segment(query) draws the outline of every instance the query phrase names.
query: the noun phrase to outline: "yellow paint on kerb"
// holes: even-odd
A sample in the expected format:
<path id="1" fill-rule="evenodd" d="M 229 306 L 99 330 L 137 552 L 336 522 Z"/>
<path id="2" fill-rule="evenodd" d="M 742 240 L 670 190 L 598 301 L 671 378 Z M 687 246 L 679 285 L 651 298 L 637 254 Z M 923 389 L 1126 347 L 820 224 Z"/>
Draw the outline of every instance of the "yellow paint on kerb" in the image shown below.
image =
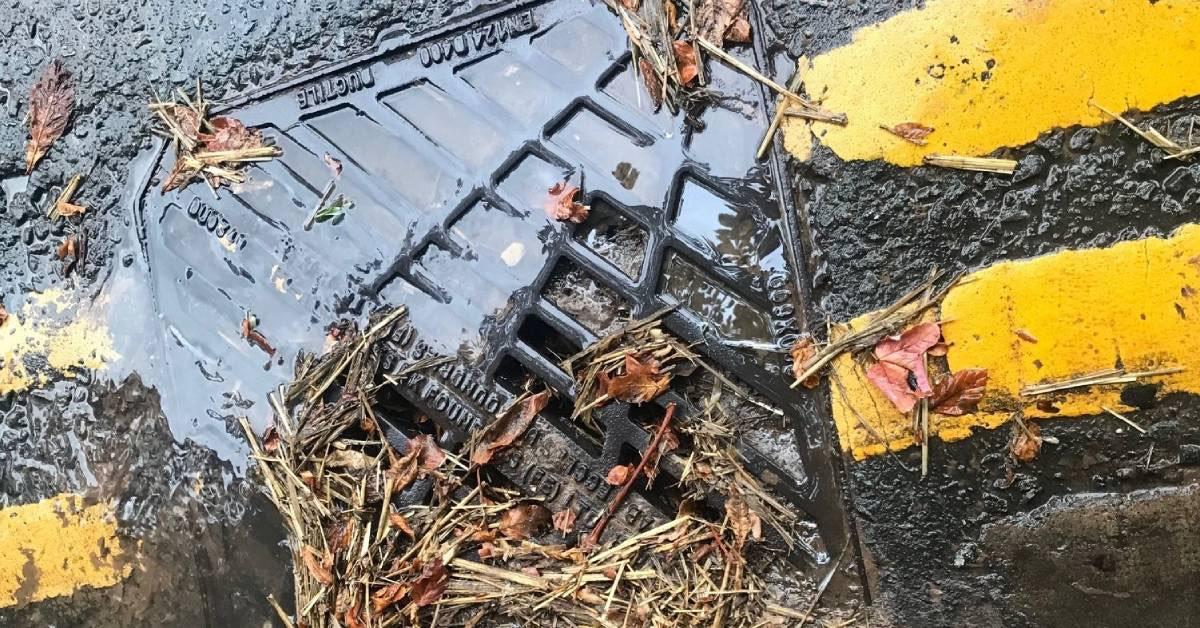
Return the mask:
<path id="1" fill-rule="evenodd" d="M 1077 124 L 1096 125 L 1110 119 L 1088 104 L 1090 98 L 1111 110 L 1146 109 L 1200 92 L 1200 72 L 1195 71 L 1200 39 L 1200 2 L 1187 0 L 928 0 L 924 8 L 908 11 L 857 32 L 850 44 L 815 57 L 803 74 L 807 93 L 830 110 L 846 112 L 850 123 L 844 128 L 822 123 L 811 126 L 820 140 L 844 159 L 883 159 L 901 165 L 916 165 L 929 152 L 983 156 L 1000 147 L 1025 145 L 1045 130 Z M 909 144 L 878 127 L 913 121 L 935 128 L 924 147 Z M 811 140 L 805 122 L 792 117 L 785 127 L 785 145 L 801 156 Z"/>
<path id="2" fill-rule="evenodd" d="M 97 369 L 116 357 L 100 306 L 81 302 L 77 295 L 58 290 L 30 294 L 18 311 L 10 311 L 8 319 L 0 328 L 0 395 L 46 385 L 57 378 L 72 377 L 84 369 Z"/>
<path id="3" fill-rule="evenodd" d="M 931 415 L 931 434 L 950 441 L 968 437 L 973 428 L 994 428 L 1006 423 L 1017 408 L 1027 417 L 1099 415 L 1102 406 L 1132 412 L 1120 401 L 1121 386 L 1096 387 L 1033 397 L 1021 397 L 1018 392 L 1025 386 L 1063 379 L 1122 365 L 1131 372 L 1173 366 L 1186 367 L 1184 372 L 1145 380 L 1162 386 L 1159 395 L 1174 392 L 1200 393 L 1200 225 L 1186 225 L 1167 238 L 1153 238 L 1117 244 L 1107 248 L 1066 251 L 1027 260 L 1000 263 L 970 275 L 944 298 L 940 313 L 945 337 L 950 346 L 946 359 L 951 371 L 977 367 L 989 370 L 988 388 L 978 413 L 961 417 Z M 885 446 L 861 424 L 865 421 L 896 450 L 915 444 L 908 416 L 901 415 L 865 377 L 863 368 L 846 355 L 833 363 L 842 387 L 832 382 L 833 413 L 843 449 L 859 459 L 885 452 Z M 1052 401 L 1060 412 L 1043 412 L 1034 403 L 1040 398 Z M 1127 427 L 1113 418 L 1113 429 Z M 1037 340 L 1025 340 L 1015 330 Z M 859 325 L 866 317 L 850 322 Z"/>
<path id="4" fill-rule="evenodd" d="M 133 551 L 118 538 L 115 517 L 107 504 L 87 504 L 81 496 L 64 494 L 33 504 L 0 509 L 0 607 L 19 606 L 44 599 L 71 594 L 82 587 L 104 587 L 116 584 L 131 573 Z"/>

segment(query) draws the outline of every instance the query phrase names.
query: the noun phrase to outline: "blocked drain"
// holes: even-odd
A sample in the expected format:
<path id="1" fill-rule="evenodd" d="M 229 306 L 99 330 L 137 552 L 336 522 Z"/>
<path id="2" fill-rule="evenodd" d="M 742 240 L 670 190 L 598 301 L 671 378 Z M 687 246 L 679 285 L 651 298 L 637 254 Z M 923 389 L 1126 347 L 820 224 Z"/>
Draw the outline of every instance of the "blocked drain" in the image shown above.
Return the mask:
<path id="1" fill-rule="evenodd" d="M 156 185 L 173 165 L 165 154 L 141 199 L 139 217 L 176 388 L 171 393 L 208 409 L 232 389 L 255 400 L 288 378 L 286 367 L 298 348 L 313 348 L 327 322 L 384 303 L 405 303 L 410 321 L 393 335 L 383 358 L 388 370 L 400 374 L 397 392 L 443 428 L 448 448 L 461 442 L 515 397 L 528 374 L 547 382 L 564 404 L 551 408 L 500 465 L 507 478 L 557 511 L 571 505 L 590 526 L 614 490 L 603 479 L 625 450 L 644 450 L 649 437 L 628 405 L 611 404 L 598 414 L 602 436 L 584 432 L 565 416 L 576 389 L 557 361 L 627 322 L 675 304 L 663 324 L 765 405 L 781 412 L 774 426 L 746 436 L 741 449 L 752 470 L 811 524 L 811 534 L 798 547 L 798 557 L 819 564 L 845 544 L 848 533 L 822 420 L 804 413 L 798 393 L 789 389 L 786 353 L 769 349 L 789 346 L 799 330 L 800 301 L 784 249 L 795 237 L 781 229 L 776 167 L 754 162 L 755 149 L 767 121 L 760 87 L 721 66 L 712 67 L 708 81 L 720 97 L 700 117 L 704 130 L 681 130 L 681 119 L 651 109 L 632 72 L 624 32 L 604 7 L 564 0 L 515 4 L 416 40 L 383 40 L 375 52 L 237 102 L 229 112 L 283 148 L 283 157 L 252 168 L 248 182 L 215 196 L 201 185 L 161 196 Z M 568 176 L 580 177 L 593 215 L 581 226 L 552 222 L 541 209 L 548 188 Z M 301 228 L 331 178 L 325 155 L 342 162 L 336 191 L 355 203 L 343 221 Z M 613 526 L 636 530 L 673 516 L 661 495 L 641 494 L 626 501 Z M 235 332 L 248 310 L 260 316 L 263 331 L 281 351 L 268 363 Z M 431 356 L 453 356 L 455 361 L 430 370 L 408 372 L 409 367 Z M 695 410 L 681 389 L 661 398 Z"/>

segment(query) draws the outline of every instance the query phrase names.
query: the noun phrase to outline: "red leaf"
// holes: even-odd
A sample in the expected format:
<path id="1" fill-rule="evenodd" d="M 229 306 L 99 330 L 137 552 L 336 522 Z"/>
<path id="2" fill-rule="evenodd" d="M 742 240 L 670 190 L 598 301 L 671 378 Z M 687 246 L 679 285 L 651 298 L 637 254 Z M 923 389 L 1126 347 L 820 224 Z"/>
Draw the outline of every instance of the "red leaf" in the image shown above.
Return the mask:
<path id="1" fill-rule="evenodd" d="M 503 512 L 500 519 L 499 528 L 504 537 L 511 540 L 520 541 L 534 535 L 551 520 L 550 511 L 542 505 L 534 503 L 526 503 L 517 505 Z"/>
<path id="2" fill-rule="evenodd" d="M 735 18 L 726 31 L 724 37 L 726 42 L 746 44 L 751 42 L 751 25 L 744 8 L 742 12 Z"/>
<path id="3" fill-rule="evenodd" d="M 439 558 L 425 564 L 420 575 L 412 582 L 411 589 L 412 602 L 419 607 L 423 607 L 436 603 L 443 595 L 447 587 L 449 579 L 448 571 Z"/>
<path id="4" fill-rule="evenodd" d="M 689 42 L 682 40 L 675 40 L 673 43 L 673 49 L 681 84 L 687 85 L 694 81 L 697 77 L 699 72 L 696 52 L 694 46 Z"/>
<path id="5" fill-rule="evenodd" d="M 932 392 L 924 364 L 924 354 L 939 341 L 941 334 L 939 325 L 935 323 L 922 323 L 907 330 L 897 338 L 889 337 L 882 340 L 875 346 L 874 353 L 878 360 L 902 367 L 915 374 L 917 385 L 916 391 L 924 398 Z"/>
<path id="6" fill-rule="evenodd" d="M 932 411 L 945 415 L 958 416 L 974 411 L 983 397 L 988 377 L 988 371 L 984 369 L 965 369 L 943 377 L 935 385 L 933 395 L 930 401 Z"/>
<path id="7" fill-rule="evenodd" d="M 633 465 L 616 465 L 608 473 L 606 479 L 607 483 L 614 486 L 619 486 L 625 484 L 632 473 L 634 469 Z"/>
<path id="8" fill-rule="evenodd" d="M 883 362 L 877 362 L 869 368 L 866 374 L 868 379 L 879 388 L 900 412 L 907 413 L 911 411 L 917 402 L 918 398 L 909 387 L 907 379 L 909 373 L 907 369 L 891 363 Z"/>
<path id="9" fill-rule="evenodd" d="M 882 127 L 897 136 L 911 143 L 918 145 L 926 145 L 925 138 L 935 129 L 915 122 L 905 122 L 894 126 L 890 128 Z"/>
<path id="10" fill-rule="evenodd" d="M 30 138 L 27 144 L 26 151 L 27 175 L 44 156 L 52 143 L 63 134 L 70 118 L 74 104 L 75 95 L 70 73 L 64 69 L 61 60 L 55 58 L 45 70 L 31 91 L 29 101 Z"/>
<path id="11" fill-rule="evenodd" d="M 273 358 L 276 350 L 256 328 L 256 326 L 248 317 L 243 319 L 241 329 L 241 336 L 251 344 L 257 347 Z"/>
<path id="12" fill-rule="evenodd" d="M 471 459 L 474 464 L 484 465 L 490 462 L 495 452 L 512 444 L 531 426 L 538 414 L 548 403 L 550 396 L 549 390 L 527 397 L 521 401 L 510 406 L 502 413 L 498 419 L 490 424 L 481 432 L 477 443 L 473 449 Z"/>
<path id="13" fill-rule="evenodd" d="M 388 515 L 389 525 L 399 530 L 407 535 L 411 538 L 415 538 L 415 532 L 406 518 L 403 514 L 393 512 Z"/>
<path id="14" fill-rule="evenodd" d="M 561 182 L 556 184 L 548 190 L 548 197 L 544 203 L 544 208 L 548 216 L 554 220 L 581 223 L 587 219 L 590 207 L 574 200 L 580 189 L 576 186 L 569 186 Z"/>

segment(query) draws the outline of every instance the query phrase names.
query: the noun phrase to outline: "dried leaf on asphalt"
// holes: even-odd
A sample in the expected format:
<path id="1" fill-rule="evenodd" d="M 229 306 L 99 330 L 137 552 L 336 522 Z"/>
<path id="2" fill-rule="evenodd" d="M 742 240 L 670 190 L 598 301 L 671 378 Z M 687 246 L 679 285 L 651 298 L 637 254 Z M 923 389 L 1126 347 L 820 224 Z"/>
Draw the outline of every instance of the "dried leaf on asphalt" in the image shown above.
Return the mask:
<path id="1" fill-rule="evenodd" d="M 874 352 L 878 361 L 868 369 L 867 376 L 901 412 L 910 412 L 918 400 L 930 396 L 932 392 L 925 366 L 925 353 L 939 342 L 941 334 L 939 326 L 935 323 L 923 323 L 910 328 L 898 336 L 884 338 L 877 343 Z M 913 377 L 913 383 L 909 382 L 910 373 Z"/>
<path id="2" fill-rule="evenodd" d="M 326 152 L 323 157 L 323 161 L 330 171 L 333 177 L 340 177 L 343 167 L 341 161 L 333 157 Z"/>
<path id="3" fill-rule="evenodd" d="M 423 566 L 421 573 L 411 584 L 411 597 L 414 604 L 419 607 L 428 606 L 437 602 L 445 592 L 449 581 L 448 572 L 441 559 L 434 559 Z"/>
<path id="4" fill-rule="evenodd" d="M 52 143 L 62 135 L 69 121 L 74 104 L 75 95 L 70 73 L 66 71 L 60 59 L 55 59 L 48 66 L 30 92 L 28 118 L 30 126 L 30 138 L 27 144 L 26 153 L 27 175 L 35 166 L 44 156 Z"/>
<path id="5" fill-rule="evenodd" d="M 634 470 L 634 465 L 618 465 L 610 469 L 606 478 L 607 483 L 614 486 L 620 486 L 626 483 Z"/>
<path id="6" fill-rule="evenodd" d="M 671 377 L 669 373 L 660 373 L 658 361 L 651 357 L 639 359 L 632 353 L 625 354 L 624 373 L 616 376 L 610 376 L 606 373 L 600 373 L 598 378 L 601 393 L 615 399 L 637 404 L 645 403 L 657 397 L 667 390 Z"/>
<path id="7" fill-rule="evenodd" d="M 536 503 L 524 503 L 512 507 L 502 513 L 499 524 L 499 530 L 504 537 L 511 540 L 520 541 L 533 536 L 551 520 L 551 513 L 546 507 Z"/>
<path id="8" fill-rule="evenodd" d="M 933 412 L 953 416 L 959 416 L 974 411 L 983 396 L 988 378 L 988 371 L 984 369 L 964 369 L 957 372 L 944 376 L 935 384 L 933 394 L 930 400 L 930 407 Z"/>
<path id="9" fill-rule="evenodd" d="M 209 152 L 232 151 L 263 147 L 263 138 L 261 132 L 256 129 L 249 129 L 238 120 L 230 117 L 222 116 L 208 120 L 209 127 L 214 131 L 210 133 L 199 133 L 197 139 L 202 143 L 204 150 Z"/>
<path id="10" fill-rule="evenodd" d="M 512 444 L 531 426 L 538 414 L 548 403 L 550 396 L 549 390 L 525 398 L 506 409 L 497 420 L 488 425 L 481 433 L 471 455 L 472 464 L 484 465 L 490 462 L 495 452 Z"/>
<path id="11" fill-rule="evenodd" d="M 306 567 L 316 580 L 329 587 L 334 584 L 335 580 L 332 570 L 333 558 L 332 554 L 327 554 L 322 558 L 317 551 L 308 545 L 303 545 L 301 552 L 302 559 Z"/>
<path id="12" fill-rule="evenodd" d="M 793 377 L 797 378 L 804 374 L 806 364 L 816 355 L 817 351 L 816 343 L 810 334 L 803 334 L 797 339 L 790 352 L 793 363 Z M 819 375 L 813 374 L 800 383 L 807 388 L 815 388 L 819 383 Z"/>
<path id="13" fill-rule="evenodd" d="M 432 436 L 425 434 L 421 434 L 410 439 L 408 446 L 408 452 L 417 451 L 417 459 L 421 468 L 428 471 L 439 468 L 446 461 L 446 455 L 435 442 Z"/>
<path id="14" fill-rule="evenodd" d="M 696 5 L 696 23 L 701 37 L 720 47 L 724 47 L 727 32 L 736 20 L 743 12 L 744 0 L 700 0 Z"/>
<path id="15" fill-rule="evenodd" d="M 699 73 L 697 56 L 695 48 L 690 42 L 682 40 L 674 40 L 673 45 L 674 55 L 676 60 L 680 81 L 683 85 L 687 85 L 695 81 Z"/>
<path id="16" fill-rule="evenodd" d="M 1040 429 L 1036 424 L 1027 422 L 1022 425 L 1018 425 L 1014 432 L 1009 444 L 1009 450 L 1014 459 L 1024 463 L 1032 462 L 1038 456 L 1043 440 L 1040 436 Z"/>
<path id="17" fill-rule="evenodd" d="M 919 123 L 913 122 L 906 122 L 890 127 L 881 127 L 893 134 L 911 143 L 918 145 L 925 145 L 927 136 L 934 131 L 934 129 Z"/>
<path id="18" fill-rule="evenodd" d="M 576 512 L 570 508 L 564 510 L 556 513 L 552 517 L 553 528 L 558 531 L 564 534 L 569 534 L 573 531 L 577 516 Z"/>
<path id="19" fill-rule="evenodd" d="M 663 85 L 652 64 L 646 58 L 640 57 L 638 66 L 648 93 L 654 105 L 654 109 L 657 110 L 661 107 L 663 99 Z"/>
<path id="20" fill-rule="evenodd" d="M 544 203 L 544 208 L 548 216 L 554 220 L 581 223 L 587 219 L 590 207 L 574 200 L 581 189 L 577 186 L 570 186 L 560 181 L 548 190 L 548 196 Z"/>

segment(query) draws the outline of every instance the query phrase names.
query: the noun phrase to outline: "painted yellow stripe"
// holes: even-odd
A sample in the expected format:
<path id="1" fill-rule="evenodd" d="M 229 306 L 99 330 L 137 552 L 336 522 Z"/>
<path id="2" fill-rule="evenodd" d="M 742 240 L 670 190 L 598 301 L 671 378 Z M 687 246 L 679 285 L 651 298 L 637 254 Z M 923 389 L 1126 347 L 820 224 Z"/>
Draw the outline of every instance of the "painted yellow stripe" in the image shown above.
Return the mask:
<path id="1" fill-rule="evenodd" d="M 1027 417 L 1069 417 L 1101 413 L 1101 406 L 1130 410 L 1120 402 L 1120 386 L 1097 387 L 1039 397 L 1051 399 L 1060 411 L 1052 414 L 1035 408 L 1035 399 L 1018 395 L 1022 387 L 1121 366 L 1132 372 L 1170 366 L 1186 367 L 1184 372 L 1147 380 L 1163 386 L 1159 394 L 1174 392 L 1200 393 L 1200 225 L 1187 225 L 1168 238 L 1154 238 L 1117 244 L 1108 248 L 1067 251 L 1028 260 L 1001 263 L 970 275 L 947 295 L 942 304 L 943 333 L 950 346 L 946 359 L 950 370 L 978 367 L 989 369 L 988 389 L 978 413 L 961 417 L 931 416 L 931 434 L 950 441 L 967 437 L 973 427 L 994 428 L 1006 422 L 1014 410 L 1022 410 Z M 834 371 L 843 386 L 832 385 L 833 410 L 842 448 L 858 460 L 887 450 L 864 421 L 895 450 L 914 445 L 909 416 L 901 415 L 865 377 L 862 365 L 846 355 L 834 362 Z M 865 317 L 849 323 L 861 324 Z"/>
<path id="2" fill-rule="evenodd" d="M 27 295 L 19 310 L 10 312 L 7 320 L 0 327 L 0 394 L 22 391 L 46 385 L 56 379 L 72 377 L 82 369 L 98 369 L 118 356 L 113 349 L 111 336 L 104 321 L 103 303 L 82 303 L 78 295 L 54 289 Z"/>
<path id="3" fill-rule="evenodd" d="M 844 159 L 883 159 L 901 165 L 915 165 L 928 153 L 984 155 L 999 147 L 1024 145 L 1048 129 L 1076 124 L 1095 125 L 1108 119 L 1088 103 L 1090 98 L 1112 110 L 1145 109 L 1200 92 L 1200 75 L 1194 68 L 1200 41 L 1200 1 L 1182 0 L 929 0 L 923 9 L 907 11 L 857 33 L 850 44 L 814 58 L 803 74 L 807 92 L 829 109 L 848 113 L 849 123 L 844 129 L 823 123 L 811 126 L 821 141 Z M 878 127 L 914 121 L 936 129 L 923 147 L 905 142 Z M 811 140 L 807 125 L 794 119 L 785 128 L 786 144 L 799 158 L 807 155 Z"/>
<path id="4" fill-rule="evenodd" d="M 87 504 L 81 496 L 64 494 L 33 504 L 0 509 L 0 607 L 23 605 L 48 598 L 68 595 L 83 587 L 104 587 L 113 585 L 129 575 L 132 569 L 132 550 L 117 537 L 117 526 L 111 510 L 106 504 Z"/>

